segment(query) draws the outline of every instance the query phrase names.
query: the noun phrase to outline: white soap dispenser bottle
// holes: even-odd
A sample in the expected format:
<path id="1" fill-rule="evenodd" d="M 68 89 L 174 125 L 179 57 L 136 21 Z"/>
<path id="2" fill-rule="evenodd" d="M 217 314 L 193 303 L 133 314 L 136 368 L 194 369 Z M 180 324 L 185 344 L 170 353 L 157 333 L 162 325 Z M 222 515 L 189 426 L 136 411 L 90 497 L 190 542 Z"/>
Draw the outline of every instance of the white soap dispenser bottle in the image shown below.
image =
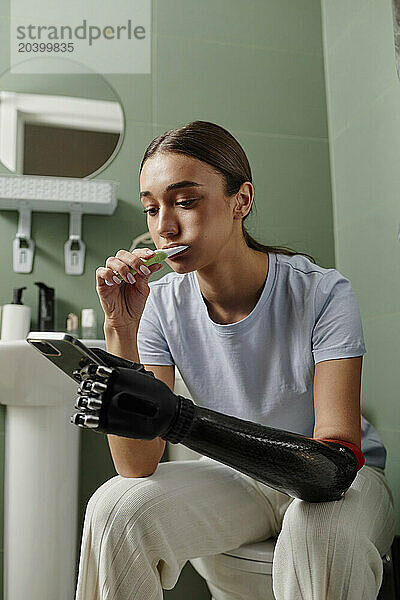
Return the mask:
<path id="1" fill-rule="evenodd" d="M 22 304 L 22 293 L 27 287 L 22 287 L 13 289 L 13 300 L 11 304 L 3 305 L 2 310 L 1 337 L 1 341 L 24 339 L 26 338 L 30 330 L 31 318 L 31 307 Z"/>

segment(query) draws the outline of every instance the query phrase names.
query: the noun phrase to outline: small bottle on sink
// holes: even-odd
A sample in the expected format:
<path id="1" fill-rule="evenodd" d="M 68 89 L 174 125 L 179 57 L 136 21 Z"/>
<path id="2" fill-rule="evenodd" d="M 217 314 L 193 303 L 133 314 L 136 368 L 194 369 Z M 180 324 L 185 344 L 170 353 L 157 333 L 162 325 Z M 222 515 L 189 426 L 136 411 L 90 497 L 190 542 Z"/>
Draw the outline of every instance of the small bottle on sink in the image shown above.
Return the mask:
<path id="1" fill-rule="evenodd" d="M 96 314 L 93 308 L 86 308 L 81 310 L 81 339 L 97 339 L 97 329 Z"/>

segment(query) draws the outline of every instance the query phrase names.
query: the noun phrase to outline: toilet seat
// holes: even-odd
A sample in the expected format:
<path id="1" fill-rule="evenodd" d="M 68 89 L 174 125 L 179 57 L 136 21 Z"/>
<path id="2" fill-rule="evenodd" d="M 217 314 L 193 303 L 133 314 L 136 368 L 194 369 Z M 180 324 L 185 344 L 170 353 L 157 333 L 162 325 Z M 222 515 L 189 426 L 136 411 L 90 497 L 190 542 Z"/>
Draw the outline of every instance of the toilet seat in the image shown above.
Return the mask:
<path id="1" fill-rule="evenodd" d="M 245 544 L 235 549 L 225 552 L 220 555 L 220 561 L 222 565 L 230 568 L 248 572 L 263 574 L 272 575 L 272 570 L 273 556 L 276 543 L 276 538 L 270 538 L 265 541 Z M 391 551 L 389 554 L 382 556 L 382 560 L 384 569 L 384 580 L 386 574 L 393 570 Z"/>
<path id="2" fill-rule="evenodd" d="M 243 571 L 271 575 L 272 571 L 273 554 L 276 542 L 276 538 L 270 538 L 264 541 L 246 544 L 238 548 L 225 552 L 220 555 L 221 564 L 227 567 Z"/>

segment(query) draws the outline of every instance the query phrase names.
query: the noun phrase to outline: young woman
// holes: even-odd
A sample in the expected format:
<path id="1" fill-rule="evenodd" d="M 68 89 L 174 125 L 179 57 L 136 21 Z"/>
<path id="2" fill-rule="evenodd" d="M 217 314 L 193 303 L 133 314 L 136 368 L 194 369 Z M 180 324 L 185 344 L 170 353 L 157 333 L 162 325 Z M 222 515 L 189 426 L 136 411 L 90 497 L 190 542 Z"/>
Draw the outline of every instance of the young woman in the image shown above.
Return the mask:
<path id="1" fill-rule="evenodd" d="M 167 261 L 174 271 L 149 285 L 148 276 L 162 266 L 144 267 L 147 249 L 120 250 L 97 270 L 97 290 L 105 315 L 104 328 L 108 352 L 141 364 L 173 390 L 176 364 L 196 404 L 238 418 L 321 440 L 334 440 L 348 445 L 362 461 L 352 484 L 340 501 L 308 503 L 261 483 L 213 459 L 159 463 L 166 444 L 162 438 L 143 440 L 107 435 L 117 475 L 102 485 L 89 500 L 84 525 L 76 599 L 161 600 L 163 588 L 172 590 L 187 559 L 226 598 L 264 599 L 262 584 L 249 573 L 231 579 L 227 570 L 218 569 L 218 554 L 241 545 L 277 536 L 273 568 L 273 587 L 276 600 L 360 600 L 376 598 L 382 579 L 382 555 L 389 551 L 394 535 L 393 499 L 384 474 L 386 451 L 375 429 L 359 414 L 362 359 L 365 349 L 359 309 L 349 281 L 336 270 L 322 268 L 309 256 L 286 249 L 259 244 L 248 233 L 243 224 L 255 201 L 250 166 L 242 147 L 228 131 L 212 123 L 197 121 L 159 136 L 147 148 L 140 167 L 140 194 L 150 233 L 157 248 L 173 245 L 186 245 L 190 248 Z M 129 266 L 138 271 L 133 278 Z"/>

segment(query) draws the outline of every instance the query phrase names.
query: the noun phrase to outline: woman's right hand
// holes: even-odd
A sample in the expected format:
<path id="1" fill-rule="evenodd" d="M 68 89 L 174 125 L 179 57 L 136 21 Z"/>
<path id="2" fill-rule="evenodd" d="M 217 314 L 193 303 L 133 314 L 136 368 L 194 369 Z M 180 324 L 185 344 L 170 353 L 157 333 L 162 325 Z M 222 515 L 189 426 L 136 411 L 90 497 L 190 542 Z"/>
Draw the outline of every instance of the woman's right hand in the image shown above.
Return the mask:
<path id="1" fill-rule="evenodd" d="M 159 270 L 164 266 L 160 263 L 155 263 L 147 268 L 143 260 L 153 257 L 154 252 L 147 248 L 140 248 L 129 252 L 125 250 L 119 250 L 114 257 L 108 257 L 104 267 L 99 267 L 96 271 L 96 288 L 105 316 L 108 325 L 117 329 L 139 324 L 150 291 L 148 280 L 150 274 Z M 143 264 L 151 273 L 145 274 L 139 269 Z M 114 270 L 123 277 L 123 282 L 115 275 Z M 129 266 L 137 271 L 133 276 L 130 272 Z"/>

